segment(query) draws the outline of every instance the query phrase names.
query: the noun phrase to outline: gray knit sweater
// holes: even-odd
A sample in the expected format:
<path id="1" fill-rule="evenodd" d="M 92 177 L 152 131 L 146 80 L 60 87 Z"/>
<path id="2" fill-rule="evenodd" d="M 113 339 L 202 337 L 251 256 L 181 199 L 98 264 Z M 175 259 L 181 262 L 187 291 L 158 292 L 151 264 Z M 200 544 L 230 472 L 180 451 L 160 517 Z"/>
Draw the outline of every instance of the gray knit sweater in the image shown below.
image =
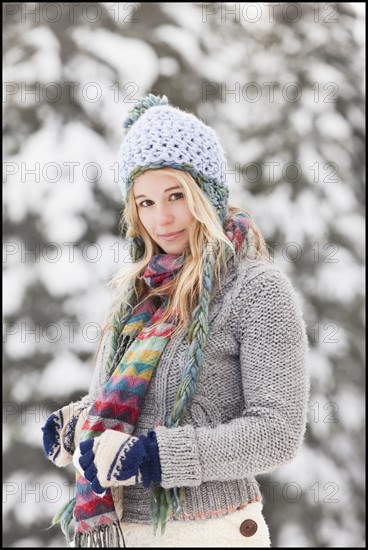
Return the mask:
<path id="1" fill-rule="evenodd" d="M 309 379 L 306 367 L 308 345 L 304 321 L 296 294 L 286 275 L 276 265 L 243 258 L 239 263 L 231 263 L 231 270 L 220 287 L 216 286 L 215 296 L 210 305 L 209 322 L 209 336 L 203 357 L 203 365 L 194 399 L 179 427 L 169 429 L 164 426 L 166 417 L 172 410 L 188 351 L 187 336 L 172 338 L 167 344 L 149 385 L 134 435 L 146 434 L 149 429 L 155 428 L 159 449 L 162 472 L 161 485 L 165 488 L 185 486 L 187 510 L 179 519 L 207 518 L 224 515 L 262 496 L 255 475 L 270 472 L 294 458 L 303 441 L 307 419 L 307 403 L 309 395 Z M 140 484 L 113 489 L 114 500 L 125 522 L 151 523 L 151 491 Z M 93 403 L 106 379 L 102 368 L 107 345 L 105 344 L 97 364 L 86 402 Z"/>

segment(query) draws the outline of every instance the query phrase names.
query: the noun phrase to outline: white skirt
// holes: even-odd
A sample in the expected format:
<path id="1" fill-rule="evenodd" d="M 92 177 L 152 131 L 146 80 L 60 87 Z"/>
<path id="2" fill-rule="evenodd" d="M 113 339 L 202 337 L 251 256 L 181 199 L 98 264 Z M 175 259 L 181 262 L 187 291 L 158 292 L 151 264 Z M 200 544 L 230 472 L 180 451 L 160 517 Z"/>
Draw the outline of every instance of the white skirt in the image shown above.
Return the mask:
<path id="1" fill-rule="evenodd" d="M 156 537 L 153 533 L 153 528 L 151 524 L 125 523 L 121 521 L 121 526 L 124 536 L 126 547 L 152 548 L 157 547 L 195 548 L 212 547 L 271 547 L 269 530 L 262 513 L 262 501 L 250 503 L 244 508 L 220 517 L 201 520 L 171 520 L 166 526 L 165 532 L 162 536 L 158 526 Z"/>

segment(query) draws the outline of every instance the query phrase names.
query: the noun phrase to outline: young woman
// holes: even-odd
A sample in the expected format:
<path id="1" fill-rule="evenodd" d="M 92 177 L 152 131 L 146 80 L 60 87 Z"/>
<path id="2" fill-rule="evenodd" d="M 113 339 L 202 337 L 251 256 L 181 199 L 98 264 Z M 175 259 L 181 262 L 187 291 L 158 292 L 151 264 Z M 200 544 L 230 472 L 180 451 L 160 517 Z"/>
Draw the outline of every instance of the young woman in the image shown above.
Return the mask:
<path id="1" fill-rule="evenodd" d="M 271 262 L 267 245 L 249 213 L 228 203 L 225 156 L 215 131 L 194 116 L 168 104 L 167 98 L 149 95 L 139 101 L 124 123 L 126 134 L 119 151 L 120 177 L 125 206 L 122 220 L 130 248 L 131 265 L 123 267 L 111 282 L 117 293 L 106 323 L 88 396 L 52 414 L 43 429 L 45 454 L 59 467 L 73 462 L 78 472 L 76 497 L 57 516 L 68 539 L 68 526 L 73 516 L 76 524 L 73 546 L 82 547 L 270 547 L 269 531 L 262 513 L 262 496 L 255 475 L 266 473 L 293 459 L 302 443 L 305 431 L 309 385 L 306 364 L 308 346 L 304 322 L 295 291 L 286 276 Z"/>

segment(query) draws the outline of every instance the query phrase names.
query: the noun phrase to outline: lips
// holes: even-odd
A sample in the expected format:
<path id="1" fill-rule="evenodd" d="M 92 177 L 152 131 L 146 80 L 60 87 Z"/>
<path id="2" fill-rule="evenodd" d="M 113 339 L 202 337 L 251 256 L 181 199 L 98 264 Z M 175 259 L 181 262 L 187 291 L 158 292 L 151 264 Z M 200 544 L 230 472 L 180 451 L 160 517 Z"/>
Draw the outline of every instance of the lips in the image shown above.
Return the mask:
<path id="1" fill-rule="evenodd" d="M 170 237 L 178 234 L 182 232 L 184 230 L 176 232 L 166 234 L 164 235 L 160 235 L 160 237 Z"/>
<path id="2" fill-rule="evenodd" d="M 168 242 L 171 242 L 177 239 L 179 239 L 185 230 L 181 230 L 183 231 L 168 234 L 166 235 L 160 235 L 160 238 Z"/>

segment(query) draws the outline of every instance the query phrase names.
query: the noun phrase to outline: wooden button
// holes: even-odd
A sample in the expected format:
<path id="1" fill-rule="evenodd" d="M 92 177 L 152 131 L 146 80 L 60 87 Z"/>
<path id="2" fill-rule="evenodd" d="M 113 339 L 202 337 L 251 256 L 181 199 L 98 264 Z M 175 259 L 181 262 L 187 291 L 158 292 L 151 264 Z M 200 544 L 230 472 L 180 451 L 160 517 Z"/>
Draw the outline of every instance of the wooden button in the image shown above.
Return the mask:
<path id="1" fill-rule="evenodd" d="M 249 537 L 253 536 L 256 532 L 258 528 L 258 527 L 257 523 L 253 520 L 251 519 L 247 519 L 242 522 L 242 523 L 240 527 L 240 531 L 242 535 L 246 537 Z"/>

